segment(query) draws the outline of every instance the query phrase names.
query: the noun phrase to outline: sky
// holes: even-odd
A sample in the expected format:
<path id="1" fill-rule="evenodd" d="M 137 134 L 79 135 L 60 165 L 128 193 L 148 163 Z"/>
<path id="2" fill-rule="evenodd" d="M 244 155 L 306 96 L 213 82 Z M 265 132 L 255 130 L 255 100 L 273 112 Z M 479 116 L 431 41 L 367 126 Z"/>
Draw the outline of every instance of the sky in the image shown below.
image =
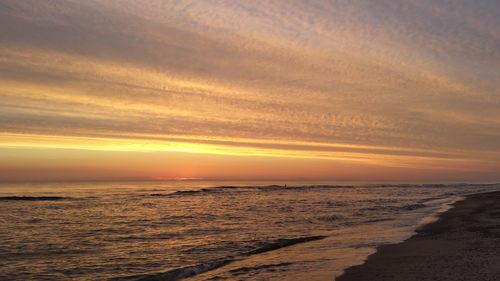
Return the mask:
<path id="1" fill-rule="evenodd" d="M 135 1 L 129 0 L 0 0 L 0 181 L 140 179 L 319 179 L 355 181 L 500 181 L 500 2 L 496 0 L 346 0 L 318 1 L 162 0 Z"/>

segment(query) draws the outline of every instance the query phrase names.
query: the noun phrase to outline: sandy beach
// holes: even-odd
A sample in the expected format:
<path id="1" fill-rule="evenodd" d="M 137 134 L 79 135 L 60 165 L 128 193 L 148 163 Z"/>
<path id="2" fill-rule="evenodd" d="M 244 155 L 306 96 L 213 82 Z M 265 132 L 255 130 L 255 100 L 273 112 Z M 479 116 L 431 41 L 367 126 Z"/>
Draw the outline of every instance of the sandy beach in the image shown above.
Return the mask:
<path id="1" fill-rule="evenodd" d="M 485 193 L 470 195 L 464 200 L 456 203 L 454 207 L 440 216 L 439 220 L 425 226 L 418 230 L 416 235 L 405 241 L 398 244 L 382 246 L 376 253 L 370 256 L 364 264 L 349 268 L 337 281 L 388 280 L 406 281 L 411 280 L 474 280 L 478 281 L 487 280 L 500 280 L 500 192 Z"/>

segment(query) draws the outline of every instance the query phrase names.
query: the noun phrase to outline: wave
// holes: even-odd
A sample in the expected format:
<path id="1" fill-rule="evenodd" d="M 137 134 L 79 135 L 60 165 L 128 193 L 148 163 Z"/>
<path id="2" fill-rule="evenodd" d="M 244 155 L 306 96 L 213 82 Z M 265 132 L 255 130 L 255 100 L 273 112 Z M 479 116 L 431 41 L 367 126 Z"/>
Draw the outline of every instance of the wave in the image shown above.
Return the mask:
<path id="1" fill-rule="evenodd" d="M 427 207 L 427 205 L 422 203 L 416 203 L 414 204 L 409 204 L 401 206 L 377 206 L 365 208 L 361 209 L 360 212 L 373 211 L 399 211 L 403 210 L 407 211 L 411 211 Z"/>
<path id="2" fill-rule="evenodd" d="M 318 240 L 326 238 L 326 236 L 309 236 L 307 237 L 303 237 L 287 239 L 279 239 L 274 241 L 262 243 L 262 245 L 250 251 L 246 252 L 239 256 L 234 256 L 211 262 L 180 268 L 173 269 L 168 271 L 154 274 L 137 276 L 121 277 L 114 278 L 111 280 L 116 280 L 153 281 L 175 281 L 187 278 L 216 269 L 243 258 L 279 249 L 297 244 Z M 252 268 L 241 268 L 235 270 L 242 271 L 252 270 Z M 284 265 L 288 264 L 283 262 L 283 264 L 273 265 L 266 265 L 269 267 Z M 260 267 L 255 269 L 261 269 Z"/>
<path id="3" fill-rule="evenodd" d="M 255 187 L 259 190 L 264 191 L 274 191 L 291 190 L 295 191 L 300 190 L 313 190 L 334 189 L 353 188 L 356 186 L 348 185 L 313 185 L 297 186 L 293 186 L 269 185 L 271 186 L 267 186 Z"/>
<path id="4" fill-rule="evenodd" d="M 328 236 L 309 236 L 307 237 L 303 237 L 288 239 L 280 239 L 270 242 L 268 242 L 259 247 L 244 254 L 246 256 L 248 256 L 262 253 L 275 250 L 293 245 L 301 243 L 319 240 L 326 238 Z"/>
<path id="5" fill-rule="evenodd" d="M 149 194 L 149 196 L 156 197 L 172 197 L 188 195 L 193 195 L 206 193 L 221 192 L 225 191 L 226 190 L 231 190 L 248 189 L 253 187 L 247 187 L 225 186 L 218 186 L 220 187 L 201 188 L 203 189 L 193 190 L 183 190 L 177 191 L 170 193 L 155 193 Z"/>
<path id="6" fill-rule="evenodd" d="M 427 207 L 427 205 L 420 203 L 416 203 L 414 204 L 409 204 L 401 207 L 401 209 L 406 210 L 415 210 Z"/>
<path id="7" fill-rule="evenodd" d="M 394 220 L 394 218 L 381 218 L 377 219 L 372 219 L 364 221 L 362 222 L 365 223 L 373 223 L 377 222 L 390 221 Z"/>
<path id="8" fill-rule="evenodd" d="M 67 197 L 51 196 L 3 196 L 5 197 L 0 197 L 0 201 L 56 201 L 68 199 Z"/>
<path id="9" fill-rule="evenodd" d="M 316 218 L 316 220 L 326 222 L 335 222 L 340 220 L 344 220 L 345 218 L 344 216 L 338 215 L 323 215 L 325 216 L 320 216 Z"/>
<path id="10" fill-rule="evenodd" d="M 455 183 L 451 184 L 372 184 L 364 186 L 348 185 L 308 185 L 296 186 L 278 185 L 256 186 L 219 186 L 190 190 L 182 190 L 169 193 L 153 193 L 148 196 L 155 197 L 166 197 L 183 196 L 209 194 L 216 192 L 249 191 L 263 191 L 267 192 L 278 191 L 288 191 L 311 190 L 340 189 L 347 189 L 360 187 L 377 188 L 393 187 L 394 188 L 433 188 L 454 187 L 461 186 L 465 187 L 470 186 L 482 186 L 486 187 L 493 186 L 498 186 L 498 184 L 474 184 Z"/>
<path id="11" fill-rule="evenodd" d="M 198 190 L 187 190 L 185 191 L 178 191 L 171 193 L 155 193 L 149 194 L 149 196 L 156 197 L 170 197 L 174 195 L 186 195 L 195 194 L 201 192 Z"/>
<path id="12" fill-rule="evenodd" d="M 377 188 L 383 188 L 387 187 L 398 188 L 442 188 L 455 187 L 453 188 L 460 187 L 492 187 L 499 186 L 500 183 L 428 183 L 424 184 L 410 183 L 400 183 L 398 184 L 368 184 L 364 187 Z"/>
<path id="13" fill-rule="evenodd" d="M 273 268 L 287 266 L 291 265 L 293 263 L 287 262 L 282 262 L 284 263 L 270 264 L 266 264 L 253 267 L 243 267 L 230 270 L 228 271 L 231 273 L 236 276 L 244 274 L 250 272 L 258 271 L 259 270 Z"/>
<path id="14" fill-rule="evenodd" d="M 336 189 L 343 188 L 353 188 L 356 186 L 344 185 L 320 185 L 298 186 L 274 185 L 270 185 L 266 186 L 222 186 L 203 188 L 195 190 L 183 190 L 177 191 L 170 193 L 153 193 L 148 196 L 155 197 L 168 197 L 185 196 L 206 194 L 222 192 L 243 191 L 261 191 L 265 192 L 280 191 L 288 191 L 311 190 Z"/>
<path id="15" fill-rule="evenodd" d="M 187 278 L 206 272 L 219 268 L 228 264 L 234 261 L 234 258 L 229 258 L 220 260 L 213 262 L 192 266 L 181 268 L 174 269 L 169 271 L 157 274 L 149 275 L 140 277 L 133 280 L 140 281 L 174 281 L 183 279 Z M 118 278 L 114 280 L 119 280 Z"/>

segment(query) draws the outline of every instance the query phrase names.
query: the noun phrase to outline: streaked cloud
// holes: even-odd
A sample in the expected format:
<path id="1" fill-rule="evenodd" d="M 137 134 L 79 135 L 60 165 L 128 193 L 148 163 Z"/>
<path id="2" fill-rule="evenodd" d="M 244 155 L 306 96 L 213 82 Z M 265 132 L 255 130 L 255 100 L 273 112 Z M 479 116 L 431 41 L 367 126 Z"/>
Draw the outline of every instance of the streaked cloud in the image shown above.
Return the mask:
<path id="1" fill-rule="evenodd" d="M 464 170 L 481 167 L 492 173 L 500 171 L 500 94 L 498 87 L 500 68 L 500 4 L 490 0 L 475 1 L 371 1 L 367 0 L 339 1 L 128 1 L 18 1 L 0 0 L 0 147 L 45 148 L 142 151 L 178 151 L 220 155 L 251 155 L 321 159 L 342 163 L 360 162 L 383 166 Z"/>

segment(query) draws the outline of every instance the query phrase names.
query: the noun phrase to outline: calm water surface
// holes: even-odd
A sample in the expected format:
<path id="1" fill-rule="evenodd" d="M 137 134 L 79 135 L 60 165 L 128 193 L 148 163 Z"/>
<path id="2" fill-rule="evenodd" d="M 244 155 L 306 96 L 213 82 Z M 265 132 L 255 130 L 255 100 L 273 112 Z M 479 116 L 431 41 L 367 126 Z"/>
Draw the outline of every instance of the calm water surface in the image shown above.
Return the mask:
<path id="1" fill-rule="evenodd" d="M 176 280 L 184 278 L 188 280 L 334 280 L 346 267 L 360 263 L 380 244 L 397 242 L 409 237 L 421 221 L 466 194 L 500 189 L 500 185 L 451 184 L 447 185 L 334 185 L 327 183 L 288 183 L 287 187 L 260 182 L 113 182 L 6 184 L 0 185 L 0 280 Z"/>

